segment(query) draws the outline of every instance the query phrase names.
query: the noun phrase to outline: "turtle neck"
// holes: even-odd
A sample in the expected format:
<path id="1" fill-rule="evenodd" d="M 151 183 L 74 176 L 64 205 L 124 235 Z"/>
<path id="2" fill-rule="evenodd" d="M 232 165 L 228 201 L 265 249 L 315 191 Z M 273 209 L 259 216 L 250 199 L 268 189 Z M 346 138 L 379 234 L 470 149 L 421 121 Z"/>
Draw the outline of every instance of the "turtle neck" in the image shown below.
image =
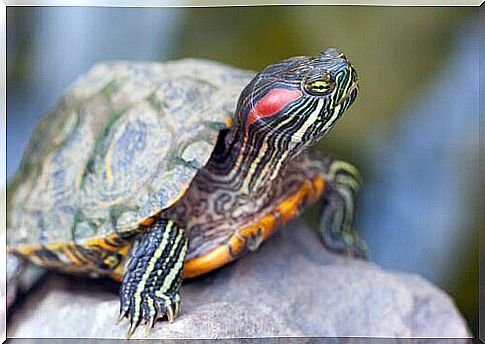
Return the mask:
<path id="1" fill-rule="evenodd" d="M 277 143 L 273 135 L 259 133 L 257 138 L 250 133 L 245 140 L 244 126 L 235 125 L 229 131 L 221 133 L 217 146 L 207 166 L 209 172 L 213 175 L 215 183 L 223 183 L 231 189 L 248 195 L 253 193 L 259 194 L 261 190 L 271 187 L 272 182 L 277 178 L 288 157 L 288 149 L 284 149 L 282 142 Z M 282 145 L 282 150 L 277 147 Z"/>

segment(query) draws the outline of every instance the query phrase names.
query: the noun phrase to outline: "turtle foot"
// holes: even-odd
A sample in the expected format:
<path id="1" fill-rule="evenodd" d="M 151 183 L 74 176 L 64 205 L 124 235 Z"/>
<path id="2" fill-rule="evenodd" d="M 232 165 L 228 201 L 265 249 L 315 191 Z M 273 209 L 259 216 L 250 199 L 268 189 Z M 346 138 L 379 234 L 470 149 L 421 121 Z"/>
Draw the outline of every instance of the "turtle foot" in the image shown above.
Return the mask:
<path id="1" fill-rule="evenodd" d="M 156 292 L 148 292 L 141 295 L 141 300 L 137 300 L 136 296 L 132 297 L 128 305 L 121 304 L 120 316 L 118 320 L 119 322 L 125 318 L 127 318 L 129 322 L 129 328 L 127 334 L 127 338 L 130 338 L 134 333 L 140 324 L 145 324 L 146 334 L 148 334 L 157 320 L 166 317 L 171 324 L 177 316 L 179 312 L 180 298 L 179 293 L 168 295 Z"/>
<path id="2" fill-rule="evenodd" d="M 150 231 L 139 238 L 135 245 L 129 261 L 126 267 L 120 291 L 120 320 L 127 316 L 130 325 L 127 335 L 130 338 L 140 323 L 146 324 L 148 332 L 157 320 L 166 316 L 169 322 L 173 322 L 179 311 L 180 298 L 179 291 L 182 280 L 182 270 L 187 248 L 187 239 L 183 230 L 172 221 L 163 219 L 159 219 L 154 222 Z"/>
<path id="3" fill-rule="evenodd" d="M 341 232 L 333 233 L 330 231 L 323 231 L 321 236 L 324 244 L 328 249 L 335 252 L 344 254 L 348 256 L 362 259 L 367 260 L 368 258 L 368 249 L 366 244 L 364 240 L 359 237 L 357 233 L 353 228 L 349 230 L 345 230 Z"/>

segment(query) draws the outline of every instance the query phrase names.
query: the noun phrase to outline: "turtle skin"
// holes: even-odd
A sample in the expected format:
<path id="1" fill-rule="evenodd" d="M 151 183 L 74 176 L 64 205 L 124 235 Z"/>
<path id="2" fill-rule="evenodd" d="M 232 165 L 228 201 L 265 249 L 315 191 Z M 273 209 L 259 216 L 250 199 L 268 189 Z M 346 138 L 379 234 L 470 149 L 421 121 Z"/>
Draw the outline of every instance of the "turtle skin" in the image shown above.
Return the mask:
<path id="1" fill-rule="evenodd" d="M 327 247 L 359 256 L 366 256 L 365 245 L 353 231 L 353 200 L 360 185 L 360 176 L 353 166 L 317 153 L 302 153 L 297 144 L 274 143 L 282 152 L 293 149 L 298 152 L 284 164 L 278 152 L 269 148 L 267 166 L 279 166 L 272 171 L 260 163 L 265 174 L 254 174 L 258 161 L 265 160 L 267 146 L 249 145 L 249 125 L 256 121 L 252 111 L 247 119 L 237 118 L 244 101 L 249 101 L 250 109 L 274 110 L 274 98 L 262 105 L 255 92 L 247 93 L 247 89 L 268 75 L 269 85 L 279 86 L 286 78 L 274 78 L 271 73 L 291 63 L 290 72 L 298 71 L 294 65 L 295 58 L 269 67 L 259 74 L 208 61 L 188 59 L 164 63 L 109 62 L 97 65 L 75 82 L 58 104 L 38 125 L 24 155 L 19 171 L 7 188 L 7 252 L 42 266 L 73 273 L 87 273 L 93 276 L 109 276 L 122 282 L 120 290 L 120 318 L 126 317 L 130 320 L 129 336 L 142 321 L 151 327 L 158 318 L 166 316 L 170 322 L 178 315 L 180 300 L 179 289 L 183 278 L 196 277 L 230 262 L 248 252 L 253 251 L 281 225 L 299 214 L 308 205 L 322 198 L 324 207 L 320 234 Z M 355 99 L 354 80 L 350 73 L 345 80 L 348 96 L 342 88 L 338 94 L 343 97 L 337 104 L 337 113 L 327 119 L 335 121 Z M 333 59 L 347 67 L 347 61 L 331 50 L 322 61 L 329 68 L 342 68 Z M 291 94 L 292 100 L 300 98 L 301 92 L 278 88 L 278 97 Z M 239 173 L 235 172 L 246 158 L 250 161 Z M 325 104 L 317 97 L 319 112 Z M 321 136 L 334 125 L 321 128 Z M 302 65 L 306 71 L 311 64 L 313 60 Z M 318 138 L 309 137 L 308 142 L 314 143 Z"/>

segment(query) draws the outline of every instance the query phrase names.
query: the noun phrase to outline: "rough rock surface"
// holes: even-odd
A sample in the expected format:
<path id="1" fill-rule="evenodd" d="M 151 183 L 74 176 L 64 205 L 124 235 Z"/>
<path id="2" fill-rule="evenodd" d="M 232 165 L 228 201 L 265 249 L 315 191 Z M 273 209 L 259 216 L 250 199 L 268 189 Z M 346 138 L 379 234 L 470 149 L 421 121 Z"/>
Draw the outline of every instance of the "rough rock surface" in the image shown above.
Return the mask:
<path id="1" fill-rule="evenodd" d="M 449 296 L 419 276 L 385 271 L 370 263 L 332 254 L 325 250 L 315 234 L 300 221 L 293 221 L 277 233 L 257 251 L 232 264 L 201 278 L 184 282 L 181 291 L 182 299 L 181 314 L 173 324 L 160 320 L 151 332 L 150 338 L 217 338 L 240 337 L 295 336 L 368 336 L 403 337 L 470 337 L 470 332 Z M 107 337 L 124 338 L 128 322 L 115 323 L 119 306 L 115 285 L 104 281 L 51 275 L 16 310 L 9 322 L 8 337 Z M 133 337 L 140 338 L 147 337 L 141 326 Z"/>

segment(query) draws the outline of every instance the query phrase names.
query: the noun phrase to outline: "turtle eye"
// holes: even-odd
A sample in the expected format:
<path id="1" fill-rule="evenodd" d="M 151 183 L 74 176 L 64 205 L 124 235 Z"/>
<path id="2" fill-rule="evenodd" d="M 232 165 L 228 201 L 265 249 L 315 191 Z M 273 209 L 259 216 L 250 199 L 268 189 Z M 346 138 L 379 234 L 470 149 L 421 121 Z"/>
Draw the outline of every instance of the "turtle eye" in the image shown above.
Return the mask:
<path id="1" fill-rule="evenodd" d="M 330 74 L 324 74 L 307 78 L 304 83 L 304 88 L 307 93 L 314 96 L 322 96 L 326 95 L 332 91 L 335 87 L 335 83 Z"/>

